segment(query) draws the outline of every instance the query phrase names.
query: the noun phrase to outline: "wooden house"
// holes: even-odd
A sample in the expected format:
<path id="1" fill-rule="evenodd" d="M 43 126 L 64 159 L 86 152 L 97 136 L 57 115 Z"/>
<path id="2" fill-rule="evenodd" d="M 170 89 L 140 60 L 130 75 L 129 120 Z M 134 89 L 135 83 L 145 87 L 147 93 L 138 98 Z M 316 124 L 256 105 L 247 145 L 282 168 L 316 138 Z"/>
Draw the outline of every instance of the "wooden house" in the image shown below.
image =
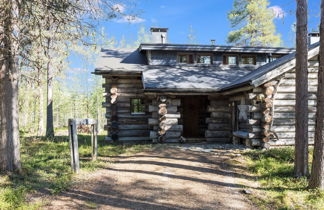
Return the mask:
<path id="1" fill-rule="evenodd" d="M 294 144 L 295 126 L 295 56 L 294 49 L 286 48 L 260 47 L 245 47 L 210 45 L 193 45 L 173 44 L 167 43 L 167 28 L 151 28 L 154 43 L 143 43 L 136 49 L 103 49 L 94 73 L 102 76 L 105 80 L 106 99 L 103 105 L 106 109 L 107 125 L 105 126 L 108 131 L 107 140 L 116 141 L 139 141 L 162 142 L 206 141 L 243 144 L 255 147 L 268 147 L 272 145 L 287 145 Z M 316 95 L 319 43 L 310 45 L 309 56 L 309 118 L 311 143 L 314 135 L 314 123 Z"/>

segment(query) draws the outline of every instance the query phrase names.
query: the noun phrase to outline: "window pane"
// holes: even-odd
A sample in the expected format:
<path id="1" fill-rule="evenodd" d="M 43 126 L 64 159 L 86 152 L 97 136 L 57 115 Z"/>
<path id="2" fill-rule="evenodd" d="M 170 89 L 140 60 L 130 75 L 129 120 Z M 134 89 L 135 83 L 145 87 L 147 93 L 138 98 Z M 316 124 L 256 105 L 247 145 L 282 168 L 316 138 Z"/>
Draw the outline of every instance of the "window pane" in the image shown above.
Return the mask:
<path id="1" fill-rule="evenodd" d="M 231 65 L 236 65 L 237 63 L 237 57 L 235 56 L 228 56 L 228 64 Z"/>
<path id="2" fill-rule="evenodd" d="M 211 56 L 208 55 L 204 56 L 201 55 L 199 56 L 198 57 L 197 63 L 206 64 L 211 64 Z"/>
<path id="3" fill-rule="evenodd" d="M 130 106 L 131 110 L 130 109 L 131 113 L 144 113 L 145 111 L 145 103 L 144 105 L 142 99 L 131 99 L 131 108 Z"/>
<path id="4" fill-rule="evenodd" d="M 182 63 L 187 63 L 188 62 L 187 59 L 187 55 L 180 55 L 179 58 L 179 62 Z"/>
<path id="5" fill-rule="evenodd" d="M 255 57 L 253 56 L 242 56 L 242 64 L 246 64 L 255 65 L 256 61 L 255 62 Z"/>

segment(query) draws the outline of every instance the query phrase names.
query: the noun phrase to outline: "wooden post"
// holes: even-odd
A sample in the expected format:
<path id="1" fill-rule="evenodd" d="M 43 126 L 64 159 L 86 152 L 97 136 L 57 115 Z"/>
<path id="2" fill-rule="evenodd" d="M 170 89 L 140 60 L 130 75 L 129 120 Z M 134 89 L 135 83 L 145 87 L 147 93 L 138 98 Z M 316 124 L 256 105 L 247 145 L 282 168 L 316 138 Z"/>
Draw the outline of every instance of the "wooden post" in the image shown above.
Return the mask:
<path id="1" fill-rule="evenodd" d="M 78 173 L 80 168 L 79 160 L 78 143 L 77 131 L 76 120 L 74 119 L 70 119 L 68 120 L 69 136 L 69 142 L 71 154 L 71 165 L 73 172 Z"/>
<path id="2" fill-rule="evenodd" d="M 91 126 L 92 130 L 91 138 L 92 148 L 92 159 L 93 161 L 97 159 L 98 149 L 97 137 L 98 131 L 98 124 L 96 121 L 96 124 L 92 124 Z"/>

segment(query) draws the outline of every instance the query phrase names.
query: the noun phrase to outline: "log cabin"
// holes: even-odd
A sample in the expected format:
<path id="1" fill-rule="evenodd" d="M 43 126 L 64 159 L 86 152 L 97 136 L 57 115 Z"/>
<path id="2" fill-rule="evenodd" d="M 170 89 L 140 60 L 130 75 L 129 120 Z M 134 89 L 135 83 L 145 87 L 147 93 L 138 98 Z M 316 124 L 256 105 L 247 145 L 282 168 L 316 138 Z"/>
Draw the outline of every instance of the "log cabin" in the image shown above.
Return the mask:
<path id="1" fill-rule="evenodd" d="M 260 147 L 267 148 L 274 146 L 295 144 L 295 52 L 294 48 L 272 47 L 256 47 L 222 46 L 213 44 L 209 45 L 175 44 L 168 43 L 168 28 L 151 28 L 152 38 L 150 43 L 143 43 L 136 49 L 103 49 L 97 62 L 94 74 L 101 75 L 104 79 L 103 87 L 106 91 L 104 106 L 106 110 L 107 126 L 107 135 L 106 140 L 111 141 L 168 142 L 194 142 L 201 141 L 225 143 L 242 144 L 252 147 Z M 319 43 L 318 33 L 313 33 L 309 35 L 310 44 L 309 49 L 309 129 L 310 143 L 313 143 L 315 118 Z"/>

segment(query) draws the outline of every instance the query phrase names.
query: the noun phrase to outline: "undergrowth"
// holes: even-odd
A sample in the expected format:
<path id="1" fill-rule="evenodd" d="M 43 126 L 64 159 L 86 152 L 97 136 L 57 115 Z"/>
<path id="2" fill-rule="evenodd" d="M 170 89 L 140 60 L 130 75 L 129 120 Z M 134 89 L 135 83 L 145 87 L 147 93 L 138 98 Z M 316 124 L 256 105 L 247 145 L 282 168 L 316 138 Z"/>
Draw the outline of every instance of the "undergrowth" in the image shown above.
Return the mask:
<path id="1" fill-rule="evenodd" d="M 0 174 L 0 209 L 39 209 L 43 204 L 40 202 L 32 202 L 29 195 L 34 194 L 40 194 L 55 195 L 65 190 L 71 186 L 73 179 L 73 174 L 70 165 L 70 154 L 68 141 L 68 137 L 57 137 L 50 140 L 42 138 L 31 137 L 21 139 L 21 149 L 22 173 L 18 174 Z M 84 135 L 79 135 L 79 142 L 80 164 L 82 172 L 86 172 L 93 171 L 103 166 L 105 162 L 101 161 L 99 156 L 98 161 L 91 161 L 91 147 L 90 136 Z M 151 147 L 151 145 L 108 145 L 103 139 L 101 135 L 98 141 L 99 148 L 97 153 L 103 157 L 114 156 L 126 153 L 133 153 L 140 152 Z"/>
<path id="2" fill-rule="evenodd" d="M 324 192 L 319 190 L 311 190 L 307 189 L 308 181 L 307 177 L 295 178 L 293 173 L 294 161 L 294 151 L 293 147 L 287 147 L 283 148 L 276 148 L 264 151 L 256 150 L 246 152 L 245 155 L 248 159 L 249 170 L 256 175 L 261 186 L 261 191 L 265 192 L 263 196 L 255 195 L 251 195 L 252 200 L 256 203 L 263 209 L 324 209 Z M 312 155 L 312 150 L 310 150 L 310 159 L 311 161 Z"/>

